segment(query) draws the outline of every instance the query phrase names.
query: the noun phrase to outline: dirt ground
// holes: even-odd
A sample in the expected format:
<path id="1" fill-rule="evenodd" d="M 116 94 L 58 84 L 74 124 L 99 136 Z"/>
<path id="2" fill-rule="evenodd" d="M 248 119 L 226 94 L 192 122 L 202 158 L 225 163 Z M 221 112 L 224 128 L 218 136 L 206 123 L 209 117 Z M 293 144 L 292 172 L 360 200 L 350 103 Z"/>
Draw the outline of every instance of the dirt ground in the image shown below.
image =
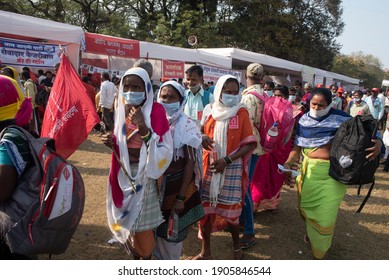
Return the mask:
<path id="1" fill-rule="evenodd" d="M 112 236 L 107 225 L 106 210 L 106 204 L 107 181 L 111 156 L 109 149 L 102 144 L 99 136 L 92 132 L 87 139 L 69 159 L 78 169 L 83 177 L 86 190 L 86 199 L 83 217 L 70 245 L 64 254 L 51 256 L 53 259 L 68 260 L 111 260 L 132 259 L 119 243 L 107 244 Z M 381 165 L 377 171 L 377 178 L 375 187 L 369 200 L 360 214 L 355 214 L 367 190 L 367 185 L 363 188 L 361 196 L 357 196 L 357 187 L 349 187 L 339 214 L 332 246 L 325 258 L 329 260 L 389 260 L 389 173 L 383 173 Z M 296 190 L 284 187 L 281 194 L 282 200 L 277 213 L 265 212 L 255 213 L 255 228 L 257 243 L 252 247 L 244 252 L 244 259 L 249 260 L 263 259 L 270 260 L 301 260 L 312 259 L 309 246 L 303 240 L 304 230 L 304 224 L 298 213 Z M 232 242 L 229 232 L 220 232 L 213 235 L 211 241 L 213 259 L 226 260 L 233 259 Z M 199 254 L 201 247 L 201 243 L 197 236 L 197 230 L 194 225 L 190 230 L 188 238 L 184 241 L 183 258 Z M 48 256 L 41 256 L 45 260 Z"/>

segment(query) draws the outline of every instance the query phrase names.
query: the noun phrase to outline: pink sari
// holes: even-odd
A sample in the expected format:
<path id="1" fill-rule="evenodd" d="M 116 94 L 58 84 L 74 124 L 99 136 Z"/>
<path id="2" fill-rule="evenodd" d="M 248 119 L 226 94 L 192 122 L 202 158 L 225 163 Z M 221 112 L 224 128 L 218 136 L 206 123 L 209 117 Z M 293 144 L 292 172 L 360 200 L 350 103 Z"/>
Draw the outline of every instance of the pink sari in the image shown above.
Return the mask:
<path id="1" fill-rule="evenodd" d="M 280 201 L 280 192 L 285 179 L 284 175 L 278 171 L 278 164 L 283 165 L 287 159 L 292 148 L 291 138 L 281 149 L 260 156 L 256 165 L 255 170 L 251 184 L 251 192 L 253 201 L 257 210 L 271 210 L 276 208 Z"/>

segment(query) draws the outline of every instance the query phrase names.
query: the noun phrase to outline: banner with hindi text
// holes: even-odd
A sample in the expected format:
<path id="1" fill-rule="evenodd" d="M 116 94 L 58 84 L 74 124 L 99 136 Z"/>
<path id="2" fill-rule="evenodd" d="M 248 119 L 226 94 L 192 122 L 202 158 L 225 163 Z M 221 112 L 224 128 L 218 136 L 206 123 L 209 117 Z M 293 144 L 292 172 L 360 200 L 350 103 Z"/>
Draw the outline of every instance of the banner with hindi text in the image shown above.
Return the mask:
<path id="1" fill-rule="evenodd" d="M 48 67 L 52 68 L 56 64 L 60 62 L 60 50 L 58 45 L 40 43 L 30 42 L 28 41 L 11 39 L 0 37 L 0 60 L 3 64 L 8 65 L 17 65 L 41 68 Z M 64 46 L 63 49 L 66 50 Z"/>
<path id="2" fill-rule="evenodd" d="M 181 61 L 162 60 L 162 77 L 165 78 L 169 79 L 178 78 L 184 78 L 185 74 L 184 72 L 185 70 L 185 62 Z"/>
<path id="3" fill-rule="evenodd" d="M 225 69 L 198 64 L 199 65 L 203 68 L 203 78 L 205 83 L 207 83 L 209 81 L 213 81 L 216 83 L 219 78 L 220 77 L 228 74 L 234 76 L 239 80 L 237 81 L 241 81 L 241 72 L 232 70 Z"/>
<path id="4" fill-rule="evenodd" d="M 109 36 L 92 33 L 85 32 L 85 38 L 86 48 L 85 52 L 90 53 L 106 55 L 111 56 L 115 56 L 131 58 L 140 58 L 140 46 L 139 41 L 136 40 L 126 39 Z"/>

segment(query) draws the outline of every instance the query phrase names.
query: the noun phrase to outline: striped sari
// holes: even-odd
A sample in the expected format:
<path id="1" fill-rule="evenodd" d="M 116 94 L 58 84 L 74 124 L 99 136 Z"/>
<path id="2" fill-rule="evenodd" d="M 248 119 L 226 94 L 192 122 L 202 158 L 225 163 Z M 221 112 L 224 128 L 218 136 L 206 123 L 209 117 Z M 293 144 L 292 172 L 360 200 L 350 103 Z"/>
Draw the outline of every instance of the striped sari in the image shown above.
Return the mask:
<path id="1" fill-rule="evenodd" d="M 209 221 L 213 232 L 222 230 L 228 223 L 235 224 L 239 224 L 239 219 L 242 209 L 242 202 L 249 184 L 248 175 L 248 160 L 251 154 L 244 157 L 234 160 L 231 164 L 227 165 L 224 171 L 225 177 L 223 186 L 220 186 L 216 205 L 212 204 L 210 198 L 210 186 L 213 174 L 210 170 L 210 157 L 208 152 L 203 152 L 203 163 L 204 177 L 201 192 L 202 203 L 206 216 L 200 221 L 203 226 Z M 238 126 L 228 129 L 227 136 L 227 155 L 236 151 L 244 145 L 255 142 L 255 140 L 249 120 L 249 116 L 247 110 L 242 108 L 237 112 Z M 215 121 L 211 115 L 206 122 L 204 127 L 204 131 L 212 140 L 214 135 Z"/>

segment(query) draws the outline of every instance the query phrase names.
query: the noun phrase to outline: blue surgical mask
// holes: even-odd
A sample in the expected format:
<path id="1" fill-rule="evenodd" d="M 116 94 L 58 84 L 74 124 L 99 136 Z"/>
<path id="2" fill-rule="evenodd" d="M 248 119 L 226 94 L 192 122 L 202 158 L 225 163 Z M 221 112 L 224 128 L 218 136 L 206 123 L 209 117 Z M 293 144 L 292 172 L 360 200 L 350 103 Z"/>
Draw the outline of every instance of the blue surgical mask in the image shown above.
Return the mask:
<path id="1" fill-rule="evenodd" d="M 163 106 L 166 112 L 166 113 L 168 116 L 172 116 L 173 114 L 177 112 L 180 107 L 180 102 L 167 103 L 161 102 L 161 103 Z"/>
<path id="2" fill-rule="evenodd" d="M 267 97 L 272 97 L 273 95 L 273 91 L 272 90 L 268 90 L 264 92 L 269 96 Z"/>
<path id="3" fill-rule="evenodd" d="M 133 92 L 129 91 L 127 92 L 123 92 L 122 95 L 125 100 L 125 103 L 130 105 L 137 106 L 141 104 L 145 99 L 145 92 Z"/>
<path id="4" fill-rule="evenodd" d="M 240 101 L 241 97 L 241 94 L 235 95 L 230 94 L 222 93 L 222 97 L 221 102 L 227 107 L 232 107 L 238 105 Z"/>

